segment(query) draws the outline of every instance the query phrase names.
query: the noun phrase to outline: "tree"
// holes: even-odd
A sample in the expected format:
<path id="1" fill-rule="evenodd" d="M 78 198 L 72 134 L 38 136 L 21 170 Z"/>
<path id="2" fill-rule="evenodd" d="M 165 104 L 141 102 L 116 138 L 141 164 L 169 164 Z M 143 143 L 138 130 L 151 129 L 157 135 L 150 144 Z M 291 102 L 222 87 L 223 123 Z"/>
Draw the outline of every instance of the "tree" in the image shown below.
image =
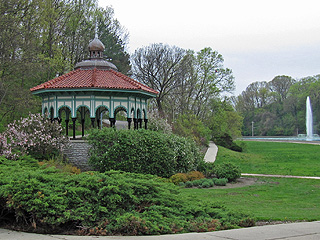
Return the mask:
<path id="1" fill-rule="evenodd" d="M 153 44 L 147 47 L 137 49 L 131 58 L 132 67 L 133 75 L 136 79 L 145 84 L 158 91 L 159 93 L 156 99 L 156 103 L 158 110 L 161 115 L 164 115 L 163 102 L 166 97 L 176 88 L 179 82 L 180 77 L 183 71 L 182 61 L 187 51 L 175 46 L 164 45 L 166 44 Z"/>
<path id="2" fill-rule="evenodd" d="M 279 101 L 282 102 L 286 99 L 289 92 L 290 87 L 295 83 L 295 81 L 292 77 L 281 75 L 283 76 L 276 76 L 272 81 L 268 83 L 269 88 L 275 101 Z"/>
<path id="3" fill-rule="evenodd" d="M 194 69 L 195 79 L 195 86 L 193 89 L 193 96 L 191 108 L 191 111 L 198 116 L 203 117 L 208 108 L 206 108 L 209 100 L 215 97 L 224 92 L 232 92 L 235 87 L 234 82 L 234 78 L 231 70 L 227 68 L 225 70 L 223 67 L 223 62 L 224 60 L 221 54 L 216 51 L 214 51 L 210 48 L 204 48 L 198 52 L 194 59 L 195 59 Z"/>
<path id="4" fill-rule="evenodd" d="M 129 60 L 130 56 L 125 50 L 129 33 L 122 27 L 117 19 L 114 19 L 114 9 L 106 7 L 108 8 L 99 10 L 98 17 L 98 32 L 99 38 L 104 44 L 106 48 L 104 55 L 111 61 L 116 65 L 119 71 L 125 74 L 129 73 L 131 69 Z"/>
<path id="5" fill-rule="evenodd" d="M 176 114 L 193 114 L 203 120 L 206 115 L 206 112 L 210 111 L 209 103 L 211 99 L 215 99 L 220 97 L 222 93 L 228 92 L 232 92 L 234 88 L 234 78 L 230 69 L 223 67 L 223 56 L 210 48 L 206 48 L 196 53 L 189 50 L 181 61 L 180 67 L 180 74 L 176 86 L 168 96 L 163 100 L 168 113 Z"/>

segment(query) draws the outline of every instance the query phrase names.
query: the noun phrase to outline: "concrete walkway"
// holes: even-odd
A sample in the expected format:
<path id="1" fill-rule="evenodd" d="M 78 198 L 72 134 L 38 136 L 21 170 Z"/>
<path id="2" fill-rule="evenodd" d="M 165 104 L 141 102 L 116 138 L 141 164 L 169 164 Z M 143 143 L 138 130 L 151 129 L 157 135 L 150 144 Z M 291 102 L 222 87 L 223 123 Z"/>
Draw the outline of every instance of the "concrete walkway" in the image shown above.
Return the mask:
<path id="1" fill-rule="evenodd" d="M 277 175 L 261 174 L 255 174 L 245 173 L 240 174 L 243 176 L 247 176 L 262 177 L 272 177 L 287 178 L 291 178 L 308 179 L 315 179 L 320 180 L 320 177 L 306 176 L 301 176 L 285 175 Z"/>
<path id="2" fill-rule="evenodd" d="M 177 234 L 171 235 L 147 236 L 78 236 L 56 235 L 50 235 L 27 233 L 13 231 L 4 229 L 0 229 L 0 239 L 3 240 L 93 240 L 97 239 L 102 240 L 198 240 L 202 239 L 215 240 L 320 240 L 320 221 L 315 222 L 305 222 L 264 226 L 229 230 L 212 232 L 200 233 Z"/>
<path id="3" fill-rule="evenodd" d="M 218 150 L 217 144 L 216 146 L 215 143 L 211 141 L 210 140 L 209 147 L 210 148 L 208 148 L 206 153 L 204 159 L 206 162 L 214 162 L 216 159 L 217 154 Z"/>

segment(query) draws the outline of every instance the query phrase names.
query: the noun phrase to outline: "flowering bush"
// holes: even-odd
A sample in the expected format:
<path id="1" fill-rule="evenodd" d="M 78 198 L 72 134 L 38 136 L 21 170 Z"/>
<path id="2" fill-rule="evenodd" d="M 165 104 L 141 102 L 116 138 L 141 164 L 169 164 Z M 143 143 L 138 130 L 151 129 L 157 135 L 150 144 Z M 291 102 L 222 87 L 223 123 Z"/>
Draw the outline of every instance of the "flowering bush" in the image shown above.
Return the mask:
<path id="1" fill-rule="evenodd" d="M 28 117 L 12 123 L 8 125 L 6 131 L 0 134 L 0 155 L 4 155 L 7 159 L 16 159 L 22 155 L 29 154 L 38 159 L 51 157 L 57 154 L 62 150 L 63 146 L 67 145 L 69 141 L 67 137 L 62 134 L 62 128 L 58 122 L 55 121 L 51 122 L 48 118 L 43 117 L 39 114 L 30 114 Z"/>
<path id="2" fill-rule="evenodd" d="M 168 134 L 172 133 L 172 128 L 171 126 L 166 119 L 162 118 L 157 112 L 150 112 L 149 115 L 148 129 L 154 131 L 156 131 Z"/>

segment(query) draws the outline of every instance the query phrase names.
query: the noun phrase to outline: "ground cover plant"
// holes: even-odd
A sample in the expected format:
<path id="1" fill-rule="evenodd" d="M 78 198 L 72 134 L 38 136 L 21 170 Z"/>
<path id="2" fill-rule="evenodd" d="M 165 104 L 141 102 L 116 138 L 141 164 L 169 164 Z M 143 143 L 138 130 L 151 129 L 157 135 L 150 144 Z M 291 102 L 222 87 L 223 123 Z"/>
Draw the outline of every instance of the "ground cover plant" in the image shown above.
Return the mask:
<path id="1" fill-rule="evenodd" d="M 95 172 L 89 172 L 74 174 L 41 164 L 29 157 L 13 161 L 0 157 L 0 221 L 18 225 L 22 228 L 37 232 L 60 232 L 72 230 L 79 234 L 115 235 L 115 234 L 130 235 L 178 233 L 197 231 L 209 231 L 239 227 L 251 226 L 255 223 L 250 217 L 239 212 L 229 211 L 222 205 L 209 203 L 182 197 L 178 187 L 154 175 L 147 175 L 117 171 L 108 171 L 103 173 Z"/>
<path id="2" fill-rule="evenodd" d="M 216 162 L 217 164 L 229 161 L 239 166 L 243 173 L 277 174 L 284 175 L 313 176 L 320 176 L 320 163 L 319 159 L 320 145 L 286 143 L 272 142 L 264 142 L 246 141 L 245 152 L 241 153 L 235 152 L 219 146 Z"/>
<path id="3" fill-rule="evenodd" d="M 89 163 L 96 169 L 102 172 L 112 169 L 138 173 L 151 174 L 163 177 L 169 177 L 176 173 L 196 170 L 199 164 L 203 162 L 203 156 L 201 155 L 197 145 L 191 140 L 187 138 L 177 136 L 173 134 L 166 134 L 159 132 L 140 129 L 136 131 L 121 130 L 117 130 L 113 128 L 104 128 L 101 130 L 93 129 L 88 137 L 88 140 L 91 146 Z"/>

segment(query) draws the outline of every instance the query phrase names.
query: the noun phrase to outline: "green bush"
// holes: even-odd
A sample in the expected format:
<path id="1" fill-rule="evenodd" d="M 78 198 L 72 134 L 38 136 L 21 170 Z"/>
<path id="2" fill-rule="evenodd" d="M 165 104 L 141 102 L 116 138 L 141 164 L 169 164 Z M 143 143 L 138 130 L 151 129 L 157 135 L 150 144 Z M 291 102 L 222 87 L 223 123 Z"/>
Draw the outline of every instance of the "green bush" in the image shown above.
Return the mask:
<path id="1" fill-rule="evenodd" d="M 188 181 L 185 183 L 185 187 L 188 188 L 192 188 L 193 186 L 193 181 Z"/>
<path id="2" fill-rule="evenodd" d="M 206 179 L 201 183 L 200 187 L 205 188 L 213 187 L 214 185 L 214 181 L 211 179 Z"/>
<path id="3" fill-rule="evenodd" d="M 215 166 L 213 162 L 206 162 L 205 161 L 201 162 L 198 166 L 198 169 L 197 170 L 203 173 L 206 178 L 213 178 L 215 175 Z"/>
<path id="4" fill-rule="evenodd" d="M 240 168 L 232 163 L 228 162 L 230 163 L 223 163 L 215 166 L 215 173 L 217 178 L 224 178 L 228 179 L 229 182 L 233 182 L 237 180 L 237 179 L 241 177 L 241 172 Z"/>
<path id="5" fill-rule="evenodd" d="M 191 140 L 171 134 L 165 134 L 158 132 L 141 129 L 136 131 L 121 130 L 117 130 L 113 128 L 104 128 L 101 130 L 93 129 L 87 139 L 91 145 L 89 163 L 96 169 L 102 172 L 113 169 L 131 172 L 157 175 L 163 177 L 168 177 L 180 172 L 188 172 L 196 169 L 199 164 L 203 160 L 199 151 L 195 143 Z"/>
<path id="6" fill-rule="evenodd" d="M 189 181 L 184 184 L 183 186 L 185 186 L 187 188 L 195 187 L 206 188 L 213 187 L 214 185 L 214 180 L 212 179 L 208 179 L 202 178 L 204 179 L 198 179 L 193 181 Z"/>
<path id="7" fill-rule="evenodd" d="M 40 166 L 37 161 L 31 158 L 20 159 L 16 161 L 8 160 L 0 157 L 0 222 L 4 221 L 18 225 L 22 228 L 49 233 L 59 233 L 65 230 L 69 231 L 79 229 L 77 233 L 87 235 L 93 234 L 104 235 L 127 235 L 160 234 L 207 230 L 220 229 L 239 226 L 244 222 L 250 222 L 248 216 L 241 214 L 235 215 L 221 206 L 210 205 L 195 200 L 183 199 L 179 194 L 179 188 L 171 183 L 167 183 L 155 176 L 115 171 L 109 171 L 104 173 L 94 172 L 87 172 L 79 174 L 73 174 L 67 173 L 53 167 Z"/>
<path id="8" fill-rule="evenodd" d="M 226 185 L 228 181 L 228 179 L 224 178 L 219 178 L 221 179 L 216 179 L 214 183 L 216 186 L 226 186 Z"/>
<path id="9" fill-rule="evenodd" d="M 196 187 L 200 187 L 204 179 L 199 179 L 191 181 L 193 186 Z"/>
<path id="10" fill-rule="evenodd" d="M 213 139 L 213 140 L 217 145 L 222 146 L 229 149 L 234 151 L 241 152 L 243 151 L 242 147 L 236 144 L 233 140 L 231 136 L 226 133 L 225 133 L 220 136 L 215 136 Z"/>

